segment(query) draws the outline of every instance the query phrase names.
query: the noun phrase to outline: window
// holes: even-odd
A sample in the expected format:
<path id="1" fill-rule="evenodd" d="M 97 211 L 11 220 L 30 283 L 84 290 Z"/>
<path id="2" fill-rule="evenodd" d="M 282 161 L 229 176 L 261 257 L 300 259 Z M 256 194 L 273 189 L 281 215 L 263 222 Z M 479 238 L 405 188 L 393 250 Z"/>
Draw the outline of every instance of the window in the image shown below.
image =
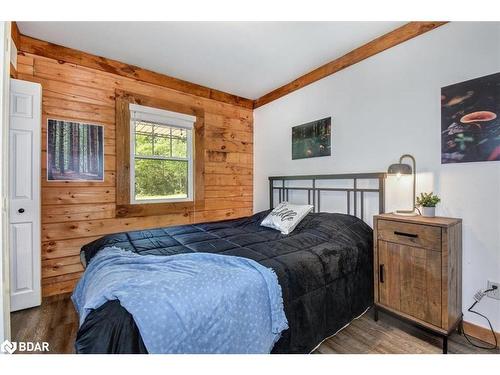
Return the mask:
<path id="1" fill-rule="evenodd" d="M 193 127 L 196 120 L 195 116 L 154 108 L 139 105 L 131 103 L 129 107 L 130 111 L 130 203 L 155 203 L 189 201 L 193 201 Z"/>
<path id="2" fill-rule="evenodd" d="M 205 205 L 205 113 L 202 107 L 175 102 L 163 99 L 120 90 L 115 91 L 116 127 L 116 217 L 142 217 L 172 214 L 186 217 L 196 210 L 204 211 Z"/>

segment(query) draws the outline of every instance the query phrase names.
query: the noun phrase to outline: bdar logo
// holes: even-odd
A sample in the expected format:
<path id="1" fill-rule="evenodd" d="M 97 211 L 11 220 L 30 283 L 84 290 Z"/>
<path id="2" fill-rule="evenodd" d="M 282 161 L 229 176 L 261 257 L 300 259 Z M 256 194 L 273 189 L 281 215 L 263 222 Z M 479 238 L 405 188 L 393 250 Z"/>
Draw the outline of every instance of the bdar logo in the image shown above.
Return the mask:
<path id="1" fill-rule="evenodd" d="M 17 343 L 15 342 L 10 342 L 9 340 L 5 340 L 0 346 L 0 351 L 1 351 L 5 353 L 13 354 L 16 351 L 17 347 Z"/>

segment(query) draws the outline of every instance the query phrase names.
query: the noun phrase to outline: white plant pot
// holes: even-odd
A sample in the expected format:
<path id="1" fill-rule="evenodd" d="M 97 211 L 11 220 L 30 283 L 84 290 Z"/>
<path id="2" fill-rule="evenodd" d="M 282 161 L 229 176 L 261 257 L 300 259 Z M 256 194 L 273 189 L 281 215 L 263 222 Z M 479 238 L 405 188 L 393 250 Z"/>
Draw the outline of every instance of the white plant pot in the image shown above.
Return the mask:
<path id="1" fill-rule="evenodd" d="M 422 216 L 429 217 L 435 217 L 435 207 L 422 207 Z"/>

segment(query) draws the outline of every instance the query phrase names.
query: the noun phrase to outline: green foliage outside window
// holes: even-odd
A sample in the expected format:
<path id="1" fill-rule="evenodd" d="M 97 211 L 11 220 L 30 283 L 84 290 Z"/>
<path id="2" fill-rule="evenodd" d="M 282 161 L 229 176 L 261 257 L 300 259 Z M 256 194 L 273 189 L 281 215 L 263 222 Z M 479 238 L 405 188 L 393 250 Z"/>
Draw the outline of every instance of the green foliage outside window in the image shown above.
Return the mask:
<path id="1" fill-rule="evenodd" d="M 141 122 L 136 122 L 135 145 L 135 188 L 136 200 L 186 198 L 188 194 L 188 145 L 187 141 L 188 130 Z"/>

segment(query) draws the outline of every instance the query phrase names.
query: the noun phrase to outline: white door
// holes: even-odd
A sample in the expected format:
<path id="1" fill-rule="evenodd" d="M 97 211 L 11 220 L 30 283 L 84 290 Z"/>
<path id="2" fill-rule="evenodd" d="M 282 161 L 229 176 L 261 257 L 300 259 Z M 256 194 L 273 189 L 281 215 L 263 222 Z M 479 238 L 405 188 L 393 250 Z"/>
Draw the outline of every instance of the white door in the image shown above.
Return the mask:
<path id="1" fill-rule="evenodd" d="M 9 109 L 8 105 L 9 93 L 9 74 L 10 66 L 8 53 L 10 42 L 10 22 L 0 22 L 0 123 L 2 124 L 0 128 L 0 228 L 0 342 L 10 338 L 10 306 L 8 289 L 10 284 L 7 280 L 9 272 L 4 268 L 9 264 L 8 257 L 8 251 L 6 235 L 8 232 L 8 215 L 7 208 L 6 183 L 8 180 L 8 167 L 6 163 L 7 158 L 8 132 L 7 126 L 9 119 Z"/>
<path id="2" fill-rule="evenodd" d="M 41 85 L 34 83 L 12 79 L 10 89 L 10 110 L 9 151 L 10 163 L 9 167 L 10 223 L 10 281 L 11 311 L 37 306 L 41 304 L 41 250 L 40 227 L 40 202 L 41 114 Z"/>

